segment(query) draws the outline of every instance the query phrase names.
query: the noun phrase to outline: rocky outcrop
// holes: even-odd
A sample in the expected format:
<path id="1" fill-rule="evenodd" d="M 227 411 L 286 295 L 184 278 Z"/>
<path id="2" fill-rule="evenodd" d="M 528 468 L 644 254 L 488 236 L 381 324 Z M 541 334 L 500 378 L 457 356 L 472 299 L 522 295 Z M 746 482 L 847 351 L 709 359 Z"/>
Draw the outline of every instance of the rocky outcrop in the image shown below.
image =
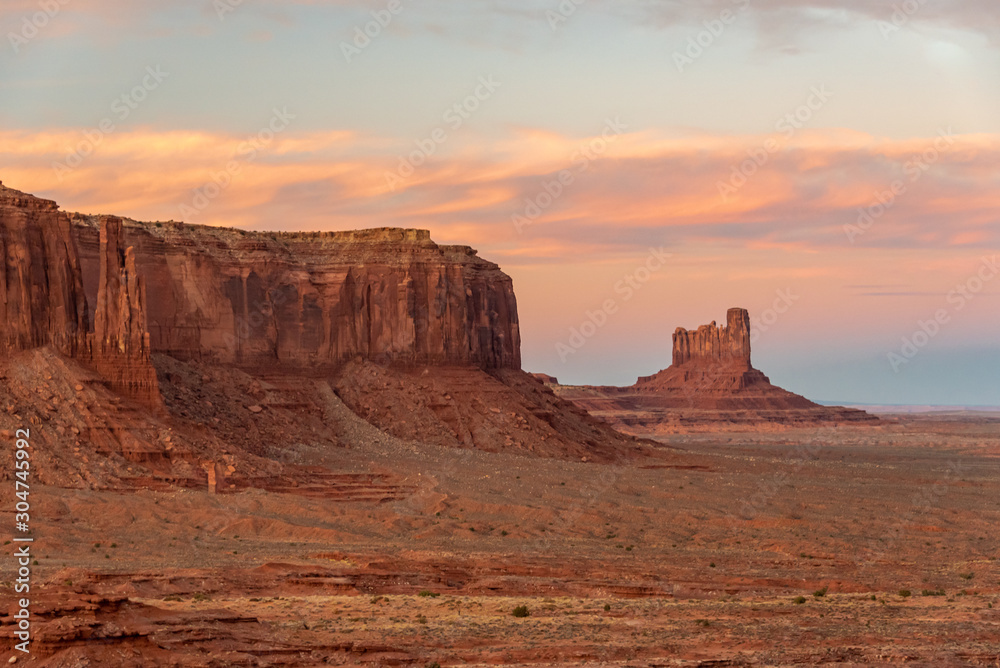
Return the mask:
<path id="1" fill-rule="evenodd" d="M 0 283 L 3 287 L 0 328 L 4 357 L 23 350 L 51 345 L 62 354 L 94 367 L 113 389 L 153 409 L 162 406 L 155 371 L 150 361 L 145 319 L 143 285 L 137 274 L 131 249 L 124 249 L 120 219 L 106 218 L 100 221 L 98 252 L 94 259 L 100 267 L 93 296 L 89 304 L 84 285 L 84 274 L 70 218 L 54 203 L 0 185 L 0 249 L 4 253 L 0 268 Z"/>
<path id="2" fill-rule="evenodd" d="M 641 377 L 631 387 L 569 387 L 548 383 L 558 394 L 622 430 L 635 434 L 661 433 L 694 428 L 721 429 L 728 425 L 743 427 L 750 425 L 805 425 L 823 423 L 878 421 L 861 410 L 823 406 L 772 384 L 766 375 L 753 367 L 751 362 L 749 313 L 743 308 L 733 308 L 728 311 L 726 327 L 718 327 L 715 322 L 690 331 L 679 327 L 673 335 L 673 362 L 671 366 L 651 376 Z"/>
<path id="3" fill-rule="evenodd" d="M 95 308 L 95 329 L 91 348 L 92 362 L 101 375 L 105 377 L 113 390 L 137 400 L 151 408 L 162 409 L 162 399 L 159 391 L 156 374 L 150 358 L 149 335 L 146 330 L 146 296 L 145 281 L 137 272 L 134 248 L 124 248 L 121 219 L 108 216 L 101 219 L 99 284 Z"/>
<path id="4" fill-rule="evenodd" d="M 326 233 L 260 233 L 175 223 L 147 224 L 124 222 L 125 243 L 135 249 L 135 264 L 148 285 L 148 321 L 151 351 L 183 359 L 232 364 L 248 370 L 324 373 L 356 357 L 390 365 L 470 365 L 486 369 L 520 368 L 520 336 L 512 280 L 494 264 L 481 259 L 471 247 L 436 245 L 427 231 L 392 228 Z M 73 217 L 88 296 L 97 295 L 98 218 L 78 215 Z"/>
<path id="5" fill-rule="evenodd" d="M 79 376 L 60 385 L 84 393 L 94 381 L 130 399 L 132 422 L 95 419 L 94 429 L 73 431 L 72 419 L 58 426 L 80 437 L 78 447 L 92 446 L 148 468 L 145 478 L 227 491 L 250 480 L 213 455 L 232 447 L 252 460 L 284 455 L 285 442 L 348 445 L 371 438 L 345 427 L 337 415 L 349 413 L 388 438 L 499 452 L 517 452 L 582 461 L 616 461 L 638 456 L 642 446 L 558 397 L 520 369 L 520 334 L 511 278 L 467 246 L 436 245 L 427 231 L 393 228 L 321 233 L 258 233 L 177 223 L 141 223 L 111 216 L 64 214 L 52 203 L 11 191 L 1 223 L 9 256 L 20 261 L 6 272 L 38 280 L 8 279 L 18 290 L 8 301 L 14 316 L 35 303 L 28 296 L 38 293 L 42 306 L 2 333 L 20 349 L 58 343 L 56 350 L 36 349 L 0 361 L 15 371 L 31 365 L 58 368 L 65 355 L 82 362 L 90 376 L 68 363 L 65 373 Z M 174 432 L 169 439 L 159 433 L 163 423 L 150 417 L 168 419 Z M 186 432 L 191 447 L 173 446 Z M 81 469 L 75 483 L 91 483 Z M 54 286 L 58 298 L 49 299 L 46 288 Z M 211 385 L 219 373 L 229 381 Z"/>
<path id="6" fill-rule="evenodd" d="M 0 345 L 4 354 L 51 344 L 65 354 L 74 356 L 86 349 L 89 326 L 82 276 L 69 221 L 54 202 L 37 198 L 5 187 L 0 183 L 0 298 Z"/>
<path id="7" fill-rule="evenodd" d="M 739 408 L 732 402 L 741 394 L 745 400 L 754 392 L 770 395 L 772 403 L 777 402 L 783 407 L 810 407 L 816 405 L 803 398 L 772 386 L 765 375 L 752 367 L 750 343 L 750 319 L 747 309 L 733 308 L 727 312 L 727 325 L 719 328 L 714 321 L 691 331 L 678 327 L 673 336 L 673 363 L 669 368 L 652 376 L 640 377 L 634 387 L 639 391 L 674 394 L 678 403 L 706 408 L 715 407 Z"/>
<path id="8" fill-rule="evenodd" d="M 751 369 L 750 348 L 750 322 L 748 310 L 734 307 L 727 312 L 727 327 L 718 327 L 714 321 L 693 331 L 678 327 L 673 336 L 673 366 L 680 366 L 686 364 L 696 364 L 723 365 L 747 369 Z"/>

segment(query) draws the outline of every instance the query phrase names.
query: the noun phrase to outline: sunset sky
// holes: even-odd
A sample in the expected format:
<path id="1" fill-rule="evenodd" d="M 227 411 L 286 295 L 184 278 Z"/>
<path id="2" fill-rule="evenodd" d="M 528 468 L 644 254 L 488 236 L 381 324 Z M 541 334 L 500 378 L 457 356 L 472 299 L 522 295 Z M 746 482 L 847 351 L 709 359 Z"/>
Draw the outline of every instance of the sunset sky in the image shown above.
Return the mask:
<path id="1" fill-rule="evenodd" d="M 753 360 L 775 383 L 816 400 L 889 404 L 1000 405 L 1000 16 L 996 0 L 710 0 L 699 1 L 523 0 L 4 0 L 0 7 L 0 179 L 5 185 L 58 201 L 65 210 L 268 230 L 328 230 L 383 226 L 428 228 L 436 242 L 469 244 L 512 276 L 519 304 L 525 370 L 550 373 L 566 383 L 629 384 L 668 365 L 673 328 L 724 320 L 727 307 L 745 306 L 757 320 Z"/>

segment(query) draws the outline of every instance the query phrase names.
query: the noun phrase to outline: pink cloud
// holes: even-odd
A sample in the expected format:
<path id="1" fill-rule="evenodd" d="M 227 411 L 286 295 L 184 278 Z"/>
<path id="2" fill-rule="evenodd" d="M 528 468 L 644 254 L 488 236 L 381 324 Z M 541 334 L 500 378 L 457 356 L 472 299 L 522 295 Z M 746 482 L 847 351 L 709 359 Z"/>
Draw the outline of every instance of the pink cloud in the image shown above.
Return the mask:
<path id="1" fill-rule="evenodd" d="M 583 169 L 574 156 L 591 139 L 521 131 L 474 154 L 468 148 L 434 156 L 391 190 L 384 176 L 399 164 L 388 140 L 345 132 L 281 133 L 247 157 L 247 137 L 199 132 L 139 130 L 107 134 L 76 169 L 55 171 L 54 163 L 69 164 L 74 151 L 89 148 L 82 131 L 0 132 L 0 177 L 10 186 L 56 200 L 68 210 L 122 214 L 145 220 L 186 219 L 190 222 L 267 229 L 340 229 L 389 225 L 430 228 L 438 241 L 476 244 L 517 262 L 546 261 L 563 256 L 627 254 L 665 237 L 675 244 L 721 244 L 729 247 L 785 249 L 811 252 L 831 248 L 875 248 L 996 247 L 1000 240 L 1000 136 L 959 136 L 944 150 L 927 154 L 935 138 L 892 142 L 845 130 L 804 132 L 785 143 L 760 166 L 748 161 L 748 155 L 774 137 L 674 137 L 640 133 L 621 135 Z M 573 177 L 553 198 L 554 184 L 567 173 Z M 750 175 L 742 183 L 733 174 L 741 168 Z M 513 219 L 518 214 L 529 221 L 519 230 Z M 719 184 L 730 184 L 734 189 L 723 198 Z M 901 191 L 886 205 L 895 183 Z M 234 163 L 237 171 L 227 177 L 224 172 Z"/>

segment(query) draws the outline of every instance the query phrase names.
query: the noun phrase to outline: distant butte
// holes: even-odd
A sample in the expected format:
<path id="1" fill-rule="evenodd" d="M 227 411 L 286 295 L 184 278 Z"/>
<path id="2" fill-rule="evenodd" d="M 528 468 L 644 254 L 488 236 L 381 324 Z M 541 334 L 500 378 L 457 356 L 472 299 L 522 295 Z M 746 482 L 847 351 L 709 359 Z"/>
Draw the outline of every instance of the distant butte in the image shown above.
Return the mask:
<path id="1" fill-rule="evenodd" d="M 561 396 L 628 433 L 639 434 L 669 433 L 681 429 L 709 426 L 717 428 L 727 425 L 800 425 L 826 423 L 877 421 L 875 417 L 856 409 L 822 406 L 772 384 L 767 376 L 752 366 L 751 357 L 749 312 L 742 308 L 731 308 L 727 314 L 726 325 L 721 327 L 714 322 L 691 331 L 680 327 L 673 333 L 672 366 L 653 375 L 639 378 L 633 386 L 624 387 L 559 386 L 551 381 L 546 381 Z"/>

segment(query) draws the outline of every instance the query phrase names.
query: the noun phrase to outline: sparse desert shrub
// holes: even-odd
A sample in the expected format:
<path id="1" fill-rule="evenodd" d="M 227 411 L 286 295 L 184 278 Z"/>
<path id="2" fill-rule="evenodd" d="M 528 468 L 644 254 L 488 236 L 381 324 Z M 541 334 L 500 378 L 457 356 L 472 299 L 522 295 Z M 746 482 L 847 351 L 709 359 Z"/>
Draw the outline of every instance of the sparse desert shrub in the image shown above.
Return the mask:
<path id="1" fill-rule="evenodd" d="M 716 566 L 717 565 L 713 562 L 712 561 L 709 565 L 710 568 L 715 568 Z"/>
<path id="2" fill-rule="evenodd" d="M 826 595 L 828 591 L 828 586 L 824 586 L 823 588 L 814 592 L 813 591 L 813 596 L 818 598 L 822 597 Z"/>
<path id="3" fill-rule="evenodd" d="M 697 625 L 700 626 L 704 627 L 708 627 L 710 626 L 710 622 L 708 620 L 704 619 L 699 619 L 695 620 Z"/>
<path id="4" fill-rule="evenodd" d="M 970 580 L 974 577 L 974 573 L 970 572 L 971 573 L 960 574 L 960 577 L 966 580 Z"/>
<path id="5" fill-rule="evenodd" d="M 898 591 L 898 595 L 901 597 L 907 597 L 911 596 L 912 591 L 904 589 L 903 589 Z"/>
<path id="6" fill-rule="evenodd" d="M 511 614 L 517 618 L 522 618 L 529 617 L 530 613 L 526 605 L 522 605 L 514 608 Z"/>
<path id="7" fill-rule="evenodd" d="M 942 589 L 934 590 L 923 589 L 921 593 L 922 596 L 944 596 L 946 592 Z"/>
<path id="8" fill-rule="evenodd" d="M 793 598 L 793 603 L 797 605 L 800 605 L 805 603 L 807 599 L 803 596 L 800 595 L 794 599 Z"/>
<path id="9" fill-rule="evenodd" d="M 417 623 L 422 624 L 427 624 L 427 618 L 423 615 L 418 615 L 416 619 Z"/>
<path id="10" fill-rule="evenodd" d="M 441 595 L 440 593 L 434 592 L 427 590 L 423 590 L 418 593 L 418 596 L 423 597 L 430 597 L 435 598 Z"/>
<path id="11" fill-rule="evenodd" d="M 605 604 L 603 609 L 604 609 L 605 612 L 607 612 L 611 610 L 611 608 L 610 604 Z"/>

